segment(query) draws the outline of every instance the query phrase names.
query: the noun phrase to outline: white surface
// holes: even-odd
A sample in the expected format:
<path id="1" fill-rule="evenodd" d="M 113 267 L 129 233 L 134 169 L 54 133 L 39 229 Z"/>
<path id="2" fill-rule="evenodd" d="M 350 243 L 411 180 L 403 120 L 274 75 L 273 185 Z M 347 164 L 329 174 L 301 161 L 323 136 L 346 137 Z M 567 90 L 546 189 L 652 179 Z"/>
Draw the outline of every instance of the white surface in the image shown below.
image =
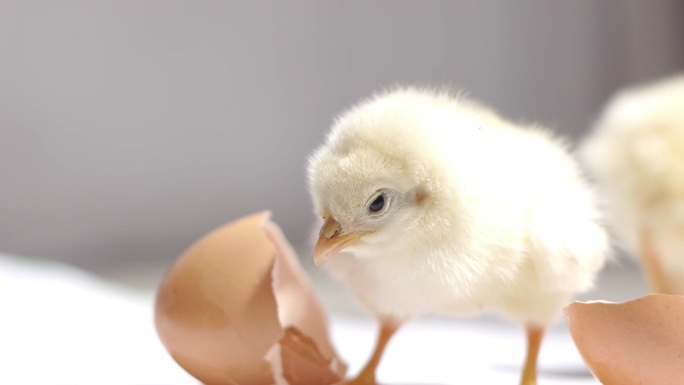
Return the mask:
<path id="1" fill-rule="evenodd" d="M 0 254 L 0 384 L 119 384 L 196 384 L 195 380 L 174 363 L 159 342 L 154 329 L 152 308 L 153 296 L 131 291 L 65 266 L 49 263 L 28 261 Z M 380 368 L 379 379 L 385 383 L 418 384 L 517 384 L 520 364 L 524 350 L 524 335 L 517 328 L 489 320 L 451 320 L 431 319 L 407 325 L 393 339 Z M 597 384 L 586 371 L 565 329 L 559 327 L 552 330 L 545 341 L 542 352 L 540 385 L 570 384 Z M 357 318 L 336 318 L 333 322 L 333 339 L 342 356 L 349 361 L 351 374 L 358 371 L 368 355 L 375 338 L 375 326 L 371 321 Z"/>
<path id="2" fill-rule="evenodd" d="M 391 341 L 378 372 L 378 380 L 385 384 L 424 384 L 436 385 L 455 384 L 482 385 L 518 383 L 525 350 L 525 338 L 522 330 L 496 322 L 485 321 L 462 321 L 431 319 L 409 324 L 399 331 Z M 565 328 L 558 327 L 551 330 L 544 341 L 540 358 L 540 385 L 567 385 L 598 384 L 585 367 Z M 359 372 L 375 341 L 376 332 L 369 322 L 336 319 L 333 323 L 333 339 L 341 355 L 347 359 L 350 366 L 350 373 Z"/>
<path id="3" fill-rule="evenodd" d="M 176 385 L 197 383 L 170 358 L 157 338 L 153 325 L 152 298 L 113 285 L 80 271 L 57 264 L 25 261 L 0 254 L 0 384 L 24 385 L 77 384 L 159 384 Z"/>

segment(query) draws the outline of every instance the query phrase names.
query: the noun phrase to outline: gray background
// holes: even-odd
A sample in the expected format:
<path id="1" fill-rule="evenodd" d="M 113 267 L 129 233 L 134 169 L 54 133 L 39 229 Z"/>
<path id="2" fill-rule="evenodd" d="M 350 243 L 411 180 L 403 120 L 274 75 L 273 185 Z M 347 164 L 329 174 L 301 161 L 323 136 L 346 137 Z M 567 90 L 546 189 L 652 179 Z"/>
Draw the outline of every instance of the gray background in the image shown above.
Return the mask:
<path id="1" fill-rule="evenodd" d="M 0 251 L 58 259 L 129 281 L 140 270 L 163 271 L 191 242 L 218 225 L 256 210 L 270 209 L 292 243 L 302 251 L 305 265 L 311 265 L 304 245 L 313 222 L 305 181 L 305 158 L 322 140 L 334 115 L 364 95 L 395 84 L 450 85 L 463 88 L 513 119 L 539 122 L 575 139 L 584 133 L 608 97 L 621 86 L 674 73 L 684 68 L 684 1 L 484 1 L 443 2 L 279 1 L 264 2 L 120 1 L 98 2 L 6 1 L 0 2 Z"/>

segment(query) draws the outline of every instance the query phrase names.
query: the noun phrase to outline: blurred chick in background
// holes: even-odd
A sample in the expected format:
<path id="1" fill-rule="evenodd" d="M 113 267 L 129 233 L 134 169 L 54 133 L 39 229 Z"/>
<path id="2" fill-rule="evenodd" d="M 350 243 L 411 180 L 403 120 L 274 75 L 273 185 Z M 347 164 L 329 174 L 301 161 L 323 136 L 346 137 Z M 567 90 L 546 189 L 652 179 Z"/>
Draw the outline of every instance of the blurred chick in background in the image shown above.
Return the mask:
<path id="1" fill-rule="evenodd" d="M 528 347 L 521 383 L 527 385 L 536 384 L 536 363 L 543 332 L 575 293 L 589 289 L 604 261 L 608 246 L 605 231 L 599 224 L 593 198 L 575 163 L 561 143 L 539 128 L 515 126 L 484 106 L 460 96 L 409 88 L 378 95 L 352 108 L 337 119 L 324 145 L 311 156 L 308 171 L 310 190 L 316 212 L 324 220 L 314 252 L 317 265 L 326 260 L 331 273 L 345 281 L 364 305 L 378 318 L 381 326 L 377 346 L 366 366 L 351 384 L 375 384 L 375 371 L 388 340 L 402 323 L 429 312 L 462 316 L 496 308 L 527 329 Z"/>
<path id="2" fill-rule="evenodd" d="M 655 83 L 622 91 L 610 101 L 590 136 L 586 139 L 581 148 L 582 158 L 596 178 L 609 213 L 612 228 L 624 246 L 633 253 L 640 255 L 642 264 L 652 288 L 656 292 L 684 294 L 684 75 Z"/>

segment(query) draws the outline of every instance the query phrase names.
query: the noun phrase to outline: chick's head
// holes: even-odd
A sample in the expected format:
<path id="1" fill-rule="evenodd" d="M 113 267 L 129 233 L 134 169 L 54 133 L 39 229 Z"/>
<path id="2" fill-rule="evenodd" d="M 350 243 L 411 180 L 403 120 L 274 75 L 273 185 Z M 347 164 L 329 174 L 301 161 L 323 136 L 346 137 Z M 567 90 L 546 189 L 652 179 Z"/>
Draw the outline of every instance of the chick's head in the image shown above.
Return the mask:
<path id="1" fill-rule="evenodd" d="M 310 159 L 308 173 L 310 190 L 316 213 L 324 219 L 315 251 L 315 260 L 317 264 L 343 250 L 353 252 L 359 257 L 370 257 L 387 254 L 392 249 L 406 249 L 415 238 L 431 196 L 425 164 L 421 162 L 415 151 L 422 151 L 410 134 L 416 124 L 415 115 L 405 116 L 397 106 L 385 106 L 375 102 L 353 109 L 338 120 L 324 145 L 318 149 Z"/>
<path id="2" fill-rule="evenodd" d="M 331 152 L 320 157 L 312 162 L 311 189 L 316 212 L 324 221 L 320 231 L 315 253 L 316 264 L 348 247 L 366 251 L 362 255 L 373 256 L 373 245 L 386 250 L 382 245 L 387 242 L 400 242 L 402 234 L 406 232 L 418 216 L 425 193 L 421 186 L 409 179 L 399 163 L 372 149 L 363 148 L 352 152 Z"/>

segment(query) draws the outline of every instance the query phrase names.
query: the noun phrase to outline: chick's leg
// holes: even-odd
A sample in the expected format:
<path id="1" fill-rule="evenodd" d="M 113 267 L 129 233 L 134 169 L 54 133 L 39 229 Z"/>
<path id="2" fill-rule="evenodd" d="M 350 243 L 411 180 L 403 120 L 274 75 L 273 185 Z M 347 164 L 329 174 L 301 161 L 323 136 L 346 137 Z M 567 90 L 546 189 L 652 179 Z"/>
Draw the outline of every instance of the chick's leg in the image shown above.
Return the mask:
<path id="1" fill-rule="evenodd" d="M 641 231 L 639 240 L 640 253 L 642 265 L 646 275 L 652 291 L 656 293 L 675 294 L 669 286 L 663 270 L 662 263 L 656 250 L 651 236 L 648 230 L 645 229 Z"/>
<path id="2" fill-rule="evenodd" d="M 537 385 L 537 360 L 539 353 L 541 344 L 545 330 L 544 327 L 533 325 L 529 325 L 526 327 L 527 339 L 527 353 L 524 367 L 520 384 L 523 385 Z"/>
<path id="3" fill-rule="evenodd" d="M 380 320 L 380 330 L 378 340 L 372 355 L 358 376 L 353 380 L 345 384 L 351 385 L 376 385 L 376 380 L 375 373 L 387 343 L 400 326 L 398 323 L 386 320 Z"/>

